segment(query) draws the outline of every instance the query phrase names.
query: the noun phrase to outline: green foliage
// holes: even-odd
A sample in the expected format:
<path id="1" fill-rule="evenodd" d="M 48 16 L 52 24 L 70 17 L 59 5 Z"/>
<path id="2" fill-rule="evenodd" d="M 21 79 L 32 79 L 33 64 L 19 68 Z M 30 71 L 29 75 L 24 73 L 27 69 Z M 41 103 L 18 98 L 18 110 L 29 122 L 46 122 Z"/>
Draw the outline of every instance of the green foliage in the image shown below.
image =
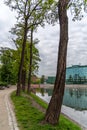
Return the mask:
<path id="1" fill-rule="evenodd" d="M 43 84 L 45 80 L 45 76 L 43 74 L 41 78 L 41 83 Z"/>
<path id="2" fill-rule="evenodd" d="M 11 9 L 16 11 L 17 13 L 17 25 L 16 23 L 13 29 L 12 27 L 11 33 L 17 37 L 15 38 L 17 39 L 13 40 L 15 44 L 18 51 L 16 51 L 16 52 L 14 55 L 16 58 L 14 65 L 15 65 L 15 69 L 18 73 L 19 71 L 18 80 L 19 83 L 22 78 L 21 72 L 26 71 L 27 73 L 27 68 L 31 67 L 32 66 L 32 74 L 36 73 L 38 70 L 39 66 L 38 65 L 39 60 L 40 62 L 39 53 L 35 46 L 33 44 L 33 54 L 32 58 L 30 58 L 29 51 L 26 44 L 27 44 L 27 41 L 30 45 L 31 38 L 29 38 L 30 34 L 30 30 L 36 30 L 39 25 L 44 26 L 46 20 L 49 23 L 50 20 L 55 22 L 57 20 L 54 20 L 56 15 L 55 14 L 53 11 L 57 8 L 54 7 L 56 7 L 55 0 L 43 0 L 45 1 L 39 0 L 21 0 L 5 0 L 5 4 L 8 5 Z M 30 65 L 29 67 L 29 59 L 31 62 L 32 61 L 32 65 Z M 18 52 L 19 56 L 15 54 L 17 54 Z M 30 68 L 29 72 L 31 70 Z M 30 59 L 34 58 L 31 60 Z M 29 54 L 29 58 L 28 56 Z M 29 77 L 31 77 L 30 75 Z"/>
<path id="3" fill-rule="evenodd" d="M 70 10 L 72 15 L 73 15 L 73 21 L 77 20 L 81 20 L 83 17 L 86 12 L 87 14 L 87 0 L 78 0 L 80 1 L 76 0 L 70 0 L 69 5 Z"/>
<path id="4" fill-rule="evenodd" d="M 47 105 L 48 106 L 46 102 L 45 102 L 35 95 L 36 94 L 31 93 L 30 96 L 40 105 L 44 108 L 47 109 Z"/>
<path id="5" fill-rule="evenodd" d="M 7 87 L 9 85 L 5 82 L 0 82 L 0 86 L 4 86 Z"/>
<path id="6" fill-rule="evenodd" d="M 33 81 L 31 80 L 32 85 L 33 84 L 40 84 L 40 79 L 35 80 L 37 81 Z"/>
<path id="7" fill-rule="evenodd" d="M 15 42 L 15 43 L 17 47 L 16 51 L 15 49 L 14 52 L 14 56 L 15 60 L 14 64 L 16 67 L 16 71 L 18 71 L 19 66 L 21 57 L 20 54 L 21 56 L 22 44 L 22 39 L 18 38 L 17 38 Z M 38 49 L 36 48 L 34 43 L 33 44 L 32 51 L 33 55 L 32 59 L 33 57 L 32 62 L 32 75 L 33 73 L 38 71 L 39 65 L 38 65 L 40 61 L 40 58 Z M 23 70 L 25 70 L 27 73 L 28 76 L 29 63 L 30 59 L 30 39 L 28 39 L 26 43 L 25 53 L 24 57 L 24 61 Z M 33 41 L 35 42 L 37 41 Z"/>
<path id="8" fill-rule="evenodd" d="M 12 84 L 16 83 L 16 71 L 15 73 L 14 68 L 15 68 L 13 62 L 14 62 L 13 55 L 13 50 L 9 48 L 1 48 L 0 52 L 1 50 L 0 60 L 1 64 L 0 71 L 0 79 L 2 82 L 6 82 L 8 84 Z"/>
<path id="9" fill-rule="evenodd" d="M 58 15 L 57 2 L 54 0 L 43 0 L 45 1 L 39 0 L 26 0 L 28 1 L 22 0 L 23 1 L 19 0 L 20 1 L 16 0 L 15 1 L 13 0 L 5 0 L 5 4 L 11 8 L 12 10 L 16 10 L 17 12 L 17 16 L 18 14 L 17 19 L 18 23 L 15 25 L 15 29 L 14 33 L 15 31 L 17 35 L 22 32 L 17 33 L 16 31 L 20 29 L 24 29 L 25 25 L 24 24 L 26 19 L 28 23 L 28 28 L 26 29 L 31 29 L 33 26 L 34 30 L 38 27 L 38 25 L 44 26 L 45 22 L 52 23 L 54 23 L 58 21 Z M 23 30 L 22 31 L 23 33 Z M 29 30 L 28 31 L 29 33 Z"/>
<path id="10" fill-rule="evenodd" d="M 1 48 L 0 63 L 1 61 L 0 72 L 0 80 L 3 82 L 7 82 L 9 84 L 15 84 L 17 81 L 18 70 L 20 62 L 20 58 L 22 47 L 21 49 L 22 45 L 22 39 L 16 39 L 15 43 L 17 47 L 16 50 L 8 48 Z M 39 67 L 38 63 L 40 62 L 40 58 L 38 49 L 35 46 L 35 44 L 33 44 L 33 58 L 32 71 L 32 75 L 35 72 L 37 72 Z M 25 52 L 24 63 L 23 69 L 26 70 L 28 76 L 29 61 L 30 59 L 29 50 L 30 52 L 30 43 L 31 42 L 27 41 Z"/>
<path id="11" fill-rule="evenodd" d="M 44 118 L 44 114 L 39 110 L 32 106 L 31 99 L 24 96 L 20 96 L 20 97 L 15 96 L 15 94 L 14 92 L 11 96 L 13 102 L 15 107 L 15 111 L 17 119 L 18 125 L 20 129 L 21 130 L 81 130 L 81 128 L 75 124 L 70 121 L 62 115 L 61 116 L 59 124 L 58 124 L 55 126 L 54 126 L 47 124 L 41 124 L 41 122 Z M 46 104 L 41 100 L 40 102 L 40 99 L 34 97 L 34 94 L 33 96 L 35 100 L 35 101 L 39 102 L 40 106 L 42 104 Z M 47 109 L 47 103 L 45 107 L 44 105 L 44 109 L 46 107 Z"/>
<path id="12" fill-rule="evenodd" d="M 34 43 L 37 41 L 34 41 L 32 48 L 32 76 L 33 74 L 38 72 L 39 64 L 40 60 L 41 61 L 39 53 L 39 50 L 36 48 Z M 30 43 L 29 45 L 29 53 L 30 51 Z M 29 65 L 28 64 L 28 66 L 29 66 Z"/>

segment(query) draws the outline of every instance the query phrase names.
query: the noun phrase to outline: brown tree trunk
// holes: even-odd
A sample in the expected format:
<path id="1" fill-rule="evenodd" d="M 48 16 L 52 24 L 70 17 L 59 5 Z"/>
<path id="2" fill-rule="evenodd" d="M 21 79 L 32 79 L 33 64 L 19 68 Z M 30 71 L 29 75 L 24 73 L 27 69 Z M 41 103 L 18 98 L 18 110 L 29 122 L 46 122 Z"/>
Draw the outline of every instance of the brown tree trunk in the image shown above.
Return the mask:
<path id="1" fill-rule="evenodd" d="M 26 70 L 22 70 L 22 82 L 21 80 L 22 84 L 22 91 L 25 92 L 26 86 L 25 88 L 26 82 Z"/>
<path id="2" fill-rule="evenodd" d="M 32 67 L 32 50 L 33 38 L 33 29 L 31 29 L 31 37 L 30 50 L 30 60 L 29 69 L 28 82 L 28 86 L 27 91 L 29 94 L 30 90 L 31 84 L 31 79 Z"/>
<path id="3" fill-rule="evenodd" d="M 58 123 L 60 115 L 61 109 L 63 98 L 65 85 L 65 81 L 66 67 L 66 60 L 67 52 L 68 36 L 68 22 L 67 11 L 67 7 L 69 0 L 59 0 L 58 7 L 59 18 L 60 28 L 60 34 L 59 49 L 58 57 L 57 70 L 55 83 L 52 97 L 49 104 L 48 108 L 46 112 L 45 118 L 45 122 L 52 124 L 53 124 L 53 125 Z"/>
<path id="4" fill-rule="evenodd" d="M 27 37 L 27 20 L 26 18 L 25 23 L 24 36 L 22 47 L 21 58 L 20 65 L 19 66 L 18 79 L 17 88 L 16 95 L 19 96 L 20 94 L 21 87 L 21 83 L 22 71 L 23 67 L 24 57 L 25 50 Z"/>

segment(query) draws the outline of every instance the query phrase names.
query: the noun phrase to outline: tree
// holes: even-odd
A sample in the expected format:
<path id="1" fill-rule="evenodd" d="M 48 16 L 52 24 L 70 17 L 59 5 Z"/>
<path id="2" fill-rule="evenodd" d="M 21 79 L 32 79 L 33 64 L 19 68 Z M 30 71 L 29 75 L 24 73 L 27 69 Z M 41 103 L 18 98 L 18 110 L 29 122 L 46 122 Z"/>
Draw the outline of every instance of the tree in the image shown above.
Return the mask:
<path id="1" fill-rule="evenodd" d="M 44 84 L 45 78 L 45 76 L 43 74 L 41 78 L 41 83 Z"/>
<path id="2" fill-rule="evenodd" d="M 46 112 L 45 118 L 45 122 L 52 124 L 53 124 L 53 125 L 58 123 L 60 115 L 61 108 L 63 99 L 65 84 L 65 80 L 66 66 L 66 60 L 67 52 L 68 36 L 68 24 L 67 9 L 69 1 L 70 0 L 59 0 L 58 5 L 59 22 L 60 24 L 60 34 L 59 49 L 58 57 L 57 68 L 56 78 L 54 88 L 52 97 L 49 104 L 48 108 Z"/>
<path id="3" fill-rule="evenodd" d="M 17 81 L 16 77 L 17 75 L 15 71 L 14 70 L 15 67 L 13 63 L 14 63 L 13 53 L 13 49 L 7 48 L 1 48 L 0 52 L 1 52 L 0 58 L 1 66 L 0 71 L 1 81 L 3 82 L 7 82 L 7 84 L 15 84 Z"/>
<path id="4" fill-rule="evenodd" d="M 38 71 L 39 65 L 38 64 L 40 61 L 39 51 L 38 50 L 35 46 L 38 42 L 38 39 L 34 39 L 32 42 L 31 39 L 33 37 L 29 37 L 31 38 L 27 40 L 26 45 L 24 58 L 24 62 L 22 71 L 21 82 L 22 86 L 22 90 L 25 91 L 25 87 L 28 77 L 28 73 L 32 73 L 29 75 L 36 73 L 34 72 Z M 19 65 L 16 66 L 19 66 L 20 62 L 19 64 L 20 60 L 20 56 L 22 48 L 22 35 L 17 33 L 17 39 L 15 41 L 16 49 L 15 54 L 16 58 L 15 56 L 17 62 L 15 63 Z M 31 70 L 32 71 L 29 70 L 30 68 Z"/>
<path id="5" fill-rule="evenodd" d="M 17 19 L 19 20 L 17 25 L 16 23 L 16 27 L 19 28 L 21 27 L 23 30 L 23 32 L 24 36 L 23 34 L 22 48 L 21 57 L 19 69 L 18 74 L 18 79 L 17 90 L 16 95 L 20 95 L 21 84 L 22 68 L 23 70 L 24 56 L 25 50 L 27 38 L 29 30 L 32 26 L 37 26 L 41 24 L 44 25 L 44 20 L 46 16 L 47 12 L 48 14 L 48 9 L 49 11 L 52 4 L 53 4 L 54 0 L 43 0 L 45 1 L 39 0 L 34 1 L 32 0 L 18 0 L 20 1 L 16 0 L 6 0 L 6 2 L 5 3 L 11 7 L 11 8 L 16 10 L 18 14 L 18 15 Z"/>
<path id="6" fill-rule="evenodd" d="M 0 53 L 0 60 L 1 64 L 0 71 L 0 78 L 2 81 L 3 82 L 9 82 L 7 83 L 12 84 L 17 83 L 17 78 L 18 70 L 20 62 L 20 58 L 22 46 L 22 35 L 18 35 L 18 36 L 14 42 L 15 42 L 16 48 L 16 49 L 5 48 L 1 48 Z M 27 74 L 28 76 L 28 72 L 30 57 L 30 41 L 27 41 L 25 50 L 25 54 L 23 68 L 21 83 L 22 85 L 22 90 L 25 91 L 25 86 L 28 78 Z M 32 71 L 33 75 L 36 71 L 38 71 L 39 66 L 38 64 L 40 61 L 39 52 L 37 48 L 35 47 L 35 43 L 38 43 L 35 41 L 39 41 L 35 39 L 33 42 L 32 53 L 34 53 L 32 61 L 33 62 L 32 67 Z"/>
<path id="7" fill-rule="evenodd" d="M 70 0 L 69 5 L 71 13 L 73 16 L 73 20 L 72 18 L 73 21 L 77 20 L 81 20 L 82 19 L 84 15 L 82 14 L 84 14 L 83 11 L 86 12 L 87 12 L 87 0 L 79 0 L 81 1 L 75 0 Z"/>
<path id="8" fill-rule="evenodd" d="M 31 35 L 30 48 L 30 59 L 29 68 L 28 81 L 28 85 L 27 92 L 29 93 L 31 81 L 31 77 L 32 69 L 32 53 L 33 41 L 33 28 L 31 28 Z"/>

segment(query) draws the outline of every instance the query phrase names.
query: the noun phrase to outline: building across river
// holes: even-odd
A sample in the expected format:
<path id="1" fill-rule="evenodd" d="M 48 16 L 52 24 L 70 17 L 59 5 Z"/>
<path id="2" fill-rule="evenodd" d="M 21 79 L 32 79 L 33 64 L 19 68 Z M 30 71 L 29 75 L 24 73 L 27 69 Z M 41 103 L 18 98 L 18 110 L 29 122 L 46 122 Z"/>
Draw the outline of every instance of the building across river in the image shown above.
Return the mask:
<path id="1" fill-rule="evenodd" d="M 87 84 L 87 65 L 82 66 L 80 65 L 74 65 L 70 67 L 67 67 L 66 70 L 66 84 Z M 53 84 L 54 84 L 55 80 L 55 76 L 48 76 L 47 81 L 46 79 L 46 83 Z"/>

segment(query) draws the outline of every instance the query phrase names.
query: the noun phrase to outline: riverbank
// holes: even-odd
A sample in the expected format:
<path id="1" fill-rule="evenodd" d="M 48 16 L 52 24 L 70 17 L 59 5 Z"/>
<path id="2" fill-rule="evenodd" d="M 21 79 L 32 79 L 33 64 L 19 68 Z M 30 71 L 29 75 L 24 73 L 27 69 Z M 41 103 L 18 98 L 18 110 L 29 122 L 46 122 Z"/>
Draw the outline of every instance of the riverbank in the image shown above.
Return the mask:
<path id="1" fill-rule="evenodd" d="M 39 98 L 37 96 L 33 95 L 32 97 L 33 97 L 31 101 L 31 97 L 28 95 L 22 94 L 22 96 L 18 97 L 14 95 L 16 94 L 12 94 L 12 96 L 11 97 L 14 104 L 16 116 L 20 130 L 22 129 L 25 130 L 36 130 L 34 129 L 43 130 L 50 130 L 48 129 L 55 130 L 68 130 L 66 129 L 73 130 L 81 130 L 81 128 L 79 126 L 75 124 L 67 118 L 66 118 L 62 115 L 61 114 L 60 120 L 58 125 L 54 126 L 53 126 L 49 124 L 44 124 L 44 126 L 41 122 L 43 119 L 44 121 L 44 113 L 39 106 L 39 108 L 37 108 L 37 104 L 46 110 L 47 106 L 47 104 Z M 42 105 L 43 104 L 45 105 Z"/>
<path id="2" fill-rule="evenodd" d="M 71 84 L 69 85 L 65 85 L 66 88 L 87 88 L 87 84 Z"/>
<path id="3" fill-rule="evenodd" d="M 73 108 L 68 107 L 64 105 L 62 105 L 61 113 L 62 113 L 66 116 L 71 120 L 72 120 L 78 124 L 81 125 L 83 130 L 87 130 L 87 110 L 80 111 Z M 46 102 L 49 103 L 49 102 L 51 98 L 51 96 L 48 97 L 48 94 L 44 94 L 44 97 L 41 93 L 37 92 L 39 93 L 36 93 L 36 95 Z"/>
<path id="4" fill-rule="evenodd" d="M 67 84 L 66 83 L 65 88 L 87 88 L 87 84 Z M 32 85 L 32 88 L 53 88 L 55 86 L 52 84 L 42 84 L 38 85 Z"/>

